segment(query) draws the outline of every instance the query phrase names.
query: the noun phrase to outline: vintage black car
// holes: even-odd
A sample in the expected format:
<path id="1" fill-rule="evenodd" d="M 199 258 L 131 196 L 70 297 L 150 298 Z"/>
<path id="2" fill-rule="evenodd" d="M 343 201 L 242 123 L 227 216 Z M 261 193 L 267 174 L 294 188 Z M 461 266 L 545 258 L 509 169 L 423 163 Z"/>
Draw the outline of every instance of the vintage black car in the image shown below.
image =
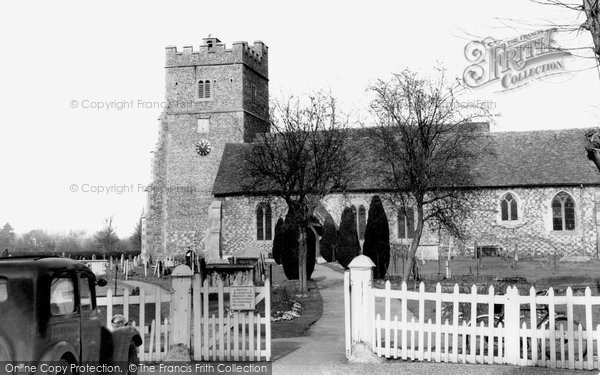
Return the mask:
<path id="1" fill-rule="evenodd" d="M 9 361 L 15 363 L 58 363 L 78 365 L 83 364 L 105 364 L 113 366 L 117 364 L 125 364 L 137 361 L 137 348 L 142 342 L 140 335 L 134 327 L 126 326 L 110 330 L 102 325 L 96 305 L 96 285 L 106 285 L 106 280 L 101 279 L 97 281 L 95 275 L 79 261 L 58 257 L 10 257 L 0 259 L 0 362 Z"/>

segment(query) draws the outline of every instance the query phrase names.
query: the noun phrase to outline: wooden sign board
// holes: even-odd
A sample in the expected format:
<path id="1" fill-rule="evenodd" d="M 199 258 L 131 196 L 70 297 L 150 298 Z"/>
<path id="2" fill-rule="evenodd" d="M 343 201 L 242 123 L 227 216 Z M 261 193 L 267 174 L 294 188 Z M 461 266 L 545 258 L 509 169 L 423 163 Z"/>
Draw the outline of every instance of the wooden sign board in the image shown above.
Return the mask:
<path id="1" fill-rule="evenodd" d="M 230 286 L 230 310 L 255 310 L 255 286 Z"/>

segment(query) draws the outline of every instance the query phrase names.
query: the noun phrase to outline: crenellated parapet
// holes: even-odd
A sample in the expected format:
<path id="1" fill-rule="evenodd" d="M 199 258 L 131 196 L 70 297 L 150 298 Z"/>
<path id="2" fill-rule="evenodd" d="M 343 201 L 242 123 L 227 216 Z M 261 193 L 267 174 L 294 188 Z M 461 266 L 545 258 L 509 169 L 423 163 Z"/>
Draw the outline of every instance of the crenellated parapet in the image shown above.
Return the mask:
<path id="1" fill-rule="evenodd" d="M 180 50 L 175 46 L 170 46 L 166 47 L 166 68 L 202 65 L 214 65 L 242 63 L 248 66 L 263 76 L 268 77 L 268 47 L 261 41 L 256 41 L 250 46 L 247 42 L 239 41 L 233 43 L 231 48 L 227 49 L 225 44 L 220 42 L 217 38 L 205 38 L 203 44 L 196 49 L 192 46 L 185 46 Z"/>

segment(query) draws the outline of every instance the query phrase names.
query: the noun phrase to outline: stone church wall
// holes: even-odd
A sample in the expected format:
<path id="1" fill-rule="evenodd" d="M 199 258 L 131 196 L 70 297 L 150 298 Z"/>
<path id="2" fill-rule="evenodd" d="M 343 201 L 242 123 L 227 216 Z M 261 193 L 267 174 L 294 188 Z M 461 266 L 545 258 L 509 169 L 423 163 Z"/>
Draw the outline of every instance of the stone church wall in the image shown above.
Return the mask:
<path id="1" fill-rule="evenodd" d="M 473 249 L 473 241 L 477 240 L 478 246 L 502 246 L 503 250 L 511 254 L 516 246 L 519 254 L 538 256 L 546 256 L 555 252 L 563 256 L 578 255 L 586 255 L 596 257 L 598 245 L 597 209 L 599 188 L 591 187 L 543 187 L 538 188 L 490 189 L 481 190 L 477 194 L 477 205 L 472 216 L 466 222 L 470 242 L 466 244 L 459 244 L 463 251 L 471 253 Z M 552 217 L 551 202 L 555 195 L 563 190 L 575 199 L 575 230 L 569 231 L 554 231 L 552 225 Z M 515 222 L 502 222 L 500 215 L 500 201 L 506 193 L 510 193 L 517 198 L 519 219 Z M 447 237 L 441 240 L 447 243 Z"/>
<path id="2" fill-rule="evenodd" d="M 597 206 L 600 206 L 600 188 L 590 187 L 563 188 L 541 187 L 540 188 L 484 189 L 473 193 L 474 211 L 466 223 L 468 239 L 463 243 L 453 239 L 453 253 L 467 255 L 472 254 L 474 241 L 480 246 L 500 246 L 504 252 L 511 254 L 516 245 L 520 256 L 546 256 L 556 252 L 562 256 L 579 255 L 596 256 L 598 247 Z M 270 202 L 272 209 L 273 231 L 278 217 L 284 217 L 287 209 L 283 201 L 276 199 L 269 200 L 259 197 L 223 197 L 222 248 L 223 254 L 240 255 L 256 255 L 260 252 L 271 252 L 272 241 L 256 241 L 256 206 L 262 202 Z M 571 194 L 575 201 L 576 229 L 572 231 L 552 231 L 552 221 L 551 202 L 554 196 L 561 191 Z M 351 205 L 358 207 L 363 204 L 367 211 L 373 194 L 351 194 L 343 195 L 335 194 L 326 197 L 322 203 L 338 225 L 344 208 Z M 449 241 L 449 237 L 425 226 L 419 250 L 425 259 L 436 258 L 439 247 L 447 248 Z M 502 222 L 500 218 L 500 199 L 509 192 L 517 198 L 519 220 L 510 223 Z M 397 211 L 384 197 L 384 206 L 389 222 L 391 243 L 409 245 L 411 239 L 398 239 Z"/>

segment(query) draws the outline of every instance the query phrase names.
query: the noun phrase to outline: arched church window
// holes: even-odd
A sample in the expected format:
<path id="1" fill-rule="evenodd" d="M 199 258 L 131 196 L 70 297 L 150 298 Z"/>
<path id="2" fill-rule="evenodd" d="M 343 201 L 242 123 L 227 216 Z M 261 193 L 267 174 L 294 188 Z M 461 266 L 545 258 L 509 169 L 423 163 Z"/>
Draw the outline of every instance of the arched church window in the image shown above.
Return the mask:
<path id="1" fill-rule="evenodd" d="M 507 193 L 502 199 L 500 203 L 501 207 L 501 221 L 514 221 L 518 220 L 518 204 L 515 198 L 512 193 Z"/>
<path id="2" fill-rule="evenodd" d="M 199 80 L 198 82 L 197 91 L 197 95 L 198 99 L 207 99 L 211 98 L 212 94 L 211 89 L 211 84 L 210 80 Z"/>
<path id="3" fill-rule="evenodd" d="M 198 92 L 197 90 L 198 98 L 200 99 L 204 98 L 204 83 L 201 79 L 198 83 Z"/>
<path id="4" fill-rule="evenodd" d="M 207 98 L 211 98 L 211 83 L 208 79 L 207 81 L 206 79 L 204 87 L 205 89 L 205 94 L 204 98 L 209 99 Z"/>
<path id="5" fill-rule="evenodd" d="M 557 231 L 570 230 L 575 230 L 575 206 L 574 199 L 567 192 L 560 192 L 553 198 L 552 203 L 553 230 Z"/>
<path id="6" fill-rule="evenodd" d="M 256 226 L 257 240 L 261 241 L 264 240 L 272 240 L 272 213 L 270 205 L 266 203 L 262 203 L 257 206 L 256 213 Z"/>
<path id="7" fill-rule="evenodd" d="M 414 237 L 414 212 L 413 208 L 409 208 L 404 209 L 399 207 L 398 214 L 398 239 L 410 239 Z"/>
<path id="8" fill-rule="evenodd" d="M 366 210 L 364 205 L 360 205 L 357 211 L 357 226 L 359 238 L 359 240 L 364 240 L 365 236 L 366 224 Z"/>
<path id="9" fill-rule="evenodd" d="M 272 217 L 271 208 L 268 204 L 264 206 L 264 218 L 265 236 L 265 240 L 272 240 Z"/>

